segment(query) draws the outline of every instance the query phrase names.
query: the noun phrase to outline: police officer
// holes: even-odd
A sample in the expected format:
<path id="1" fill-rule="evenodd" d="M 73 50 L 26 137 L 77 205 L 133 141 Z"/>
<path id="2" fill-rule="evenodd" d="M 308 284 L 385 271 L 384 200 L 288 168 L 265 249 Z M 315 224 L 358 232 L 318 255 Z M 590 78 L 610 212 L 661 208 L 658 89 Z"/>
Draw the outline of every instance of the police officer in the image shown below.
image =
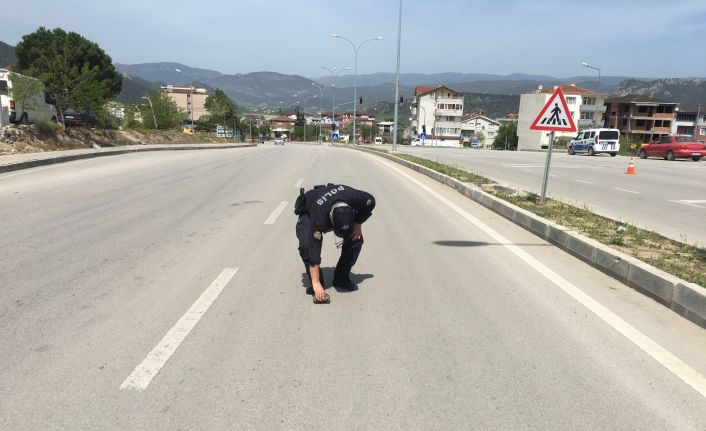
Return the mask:
<path id="1" fill-rule="evenodd" d="M 330 300 L 323 287 L 324 281 L 320 267 L 323 233 L 333 231 L 336 236 L 342 239 L 342 251 L 335 270 L 332 285 L 342 290 L 353 291 L 359 289 L 350 279 L 350 272 L 358 257 L 363 244 L 361 225 L 370 217 L 375 206 L 375 198 L 370 194 L 345 185 L 329 183 L 325 186 L 316 186 L 305 194 L 303 188 L 295 205 L 295 214 L 299 215 L 296 227 L 296 232 L 299 242 L 299 252 L 305 266 L 312 287 L 307 290 L 307 294 L 314 294 L 314 303 L 328 303 Z"/>

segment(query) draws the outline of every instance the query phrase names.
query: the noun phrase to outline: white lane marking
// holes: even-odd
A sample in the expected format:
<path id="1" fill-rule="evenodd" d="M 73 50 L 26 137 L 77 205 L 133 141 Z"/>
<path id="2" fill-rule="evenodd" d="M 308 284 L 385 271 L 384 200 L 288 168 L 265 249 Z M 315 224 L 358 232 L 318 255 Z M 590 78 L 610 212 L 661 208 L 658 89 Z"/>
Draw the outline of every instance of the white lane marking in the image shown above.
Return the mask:
<path id="1" fill-rule="evenodd" d="M 302 183 L 304 182 L 304 178 L 300 178 L 294 185 L 294 188 L 300 188 Z"/>
<path id="2" fill-rule="evenodd" d="M 286 201 L 282 201 L 275 209 L 269 217 L 265 220 L 264 224 L 269 225 L 270 225 L 274 224 L 277 219 L 287 205 L 289 203 Z"/>
<path id="3" fill-rule="evenodd" d="M 542 168 L 545 166 L 543 165 L 523 164 L 503 164 L 501 165 L 506 167 L 521 168 Z"/>
<path id="4" fill-rule="evenodd" d="M 120 390 L 128 390 L 141 391 L 145 390 L 152 380 L 159 372 L 190 332 L 200 320 L 238 270 L 240 268 L 226 268 L 220 274 L 154 348 L 120 386 Z"/>
<path id="5" fill-rule="evenodd" d="M 626 189 L 618 188 L 614 188 L 614 190 L 620 191 L 628 193 L 640 195 L 642 193 L 635 191 L 628 190 Z"/>
<path id="6" fill-rule="evenodd" d="M 706 208 L 706 207 L 698 205 L 696 204 L 706 204 L 706 200 L 670 200 L 670 202 L 673 202 L 698 208 Z"/>
<path id="7" fill-rule="evenodd" d="M 550 177 L 555 178 L 560 178 L 558 175 L 550 174 L 549 175 Z"/>
<path id="8" fill-rule="evenodd" d="M 571 297 L 581 304 L 614 329 L 645 352 L 660 364 L 698 392 L 702 397 L 706 398 L 706 378 L 659 344 L 641 332 L 577 287 L 504 237 L 500 234 L 453 203 L 400 169 L 372 155 L 368 156 L 396 171 L 436 198 L 473 224 L 506 248 L 533 269 L 553 283 Z"/>
<path id="9" fill-rule="evenodd" d="M 587 181 L 576 179 L 573 181 L 585 184 L 593 184 L 595 183 Z"/>

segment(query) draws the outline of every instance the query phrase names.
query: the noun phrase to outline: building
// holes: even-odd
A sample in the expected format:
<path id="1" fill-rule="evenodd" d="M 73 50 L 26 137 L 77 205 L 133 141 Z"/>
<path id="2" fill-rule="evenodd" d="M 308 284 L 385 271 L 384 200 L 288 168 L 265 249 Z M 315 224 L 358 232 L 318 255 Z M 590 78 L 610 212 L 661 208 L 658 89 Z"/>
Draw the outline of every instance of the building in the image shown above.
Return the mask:
<path id="1" fill-rule="evenodd" d="M 474 137 L 477 138 L 477 141 L 480 147 L 491 146 L 496 136 L 501 125 L 500 123 L 483 115 L 475 114 L 469 114 L 462 117 L 461 126 L 461 132 L 465 143 L 472 142 Z"/>
<path id="2" fill-rule="evenodd" d="M 205 108 L 205 102 L 208 95 L 208 89 L 188 86 L 177 86 L 170 84 L 165 86 L 161 86 L 161 91 L 168 95 L 176 104 L 178 109 L 183 110 L 187 113 L 187 117 L 190 121 L 193 117 L 194 121 L 199 120 L 202 116 L 207 115 L 207 111 Z"/>
<path id="3" fill-rule="evenodd" d="M 461 121 L 463 114 L 464 95 L 445 86 L 416 86 L 415 91 L 414 102 L 412 106 L 412 130 L 413 136 L 432 140 L 441 146 L 458 146 L 461 135 Z"/>
<path id="4" fill-rule="evenodd" d="M 663 135 L 671 133 L 675 121 L 678 104 L 660 99 L 644 95 L 627 95 L 622 97 L 612 98 L 606 101 L 607 108 L 605 126 L 609 128 L 615 128 L 620 130 L 622 136 L 626 136 L 630 142 L 639 142 L 646 143 Z"/>
<path id="5" fill-rule="evenodd" d="M 702 104 L 697 107 L 691 108 L 676 108 L 677 112 L 673 124 L 671 134 L 688 135 L 694 136 L 697 140 L 706 141 L 706 113 L 702 109 Z"/>
<path id="6" fill-rule="evenodd" d="M 518 151 L 536 151 L 548 147 L 550 132 L 530 130 L 531 124 L 556 90 L 557 86 L 541 88 L 532 93 L 521 94 L 517 128 L 518 140 Z M 601 93 L 575 86 L 574 83 L 560 86 L 566 99 L 567 105 L 574 122 L 579 130 L 603 126 L 606 108 L 604 104 L 607 94 Z M 555 139 L 564 136 L 571 137 L 575 136 L 575 132 L 555 132 Z"/>
<path id="7" fill-rule="evenodd" d="M 287 137 L 291 136 L 295 126 L 296 119 L 296 115 L 291 116 L 283 115 L 284 116 L 279 116 L 269 119 L 270 133 L 272 135 L 274 135 L 270 137 Z"/>

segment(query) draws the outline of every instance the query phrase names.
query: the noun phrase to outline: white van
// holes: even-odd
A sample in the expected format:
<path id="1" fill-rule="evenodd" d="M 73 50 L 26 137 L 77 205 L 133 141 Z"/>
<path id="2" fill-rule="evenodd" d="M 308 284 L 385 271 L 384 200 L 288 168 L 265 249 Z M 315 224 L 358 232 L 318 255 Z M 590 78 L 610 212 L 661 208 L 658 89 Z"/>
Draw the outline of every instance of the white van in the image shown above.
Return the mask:
<path id="1" fill-rule="evenodd" d="M 31 123 L 48 121 L 57 122 L 57 114 L 56 109 L 49 99 L 46 93 L 42 91 L 28 97 L 25 102 L 24 108 L 21 101 L 15 100 L 12 89 L 13 87 L 13 77 L 19 76 L 23 76 L 5 69 L 0 69 L 0 101 L 2 109 L 2 124 L 7 124 L 7 122 L 27 124 Z M 34 78 L 24 76 L 28 79 L 35 80 Z"/>
<path id="2" fill-rule="evenodd" d="M 374 140 L 374 144 L 378 144 L 379 145 L 383 144 L 383 139 L 380 137 L 375 137 Z"/>
<path id="3" fill-rule="evenodd" d="M 568 154 L 573 155 L 577 153 L 586 153 L 592 156 L 599 153 L 607 153 L 613 156 L 617 156 L 620 146 L 619 141 L 620 133 L 618 129 L 611 129 L 600 128 L 596 129 L 588 129 L 579 131 L 576 137 L 569 142 L 568 147 Z"/>

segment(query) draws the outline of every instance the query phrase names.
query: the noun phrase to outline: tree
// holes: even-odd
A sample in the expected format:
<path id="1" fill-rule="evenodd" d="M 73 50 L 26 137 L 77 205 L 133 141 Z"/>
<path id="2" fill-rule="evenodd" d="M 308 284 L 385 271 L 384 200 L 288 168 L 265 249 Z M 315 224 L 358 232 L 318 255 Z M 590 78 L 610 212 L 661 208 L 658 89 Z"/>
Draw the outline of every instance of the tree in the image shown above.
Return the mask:
<path id="1" fill-rule="evenodd" d="M 63 111 L 67 108 L 73 108 L 82 111 L 97 112 L 107 101 L 120 92 L 123 78 L 115 71 L 111 58 L 95 43 L 74 32 L 67 32 L 59 28 L 51 30 L 41 27 L 37 31 L 23 36 L 15 49 L 17 60 L 17 69 L 21 73 L 38 78 L 44 85 L 47 92 L 54 101 L 63 123 Z"/>
<path id="2" fill-rule="evenodd" d="M 43 85 L 39 80 L 20 74 L 10 72 L 10 79 L 12 82 L 11 97 L 21 105 L 22 109 L 22 113 L 20 119 L 24 116 L 26 107 L 31 109 L 36 107 L 36 100 L 32 97 L 43 91 Z"/>
<path id="3" fill-rule="evenodd" d="M 178 110 L 176 102 L 169 97 L 166 93 L 158 92 L 152 92 L 147 96 L 152 103 L 152 107 L 147 100 L 144 104 L 138 106 L 141 118 L 142 127 L 148 129 L 154 129 L 155 118 L 159 129 L 169 129 L 178 127 L 183 120 L 186 119 L 186 112 Z M 154 108 L 154 119 L 152 110 Z"/>
<path id="4" fill-rule="evenodd" d="M 498 133 L 495 138 L 493 144 L 493 149 L 500 149 L 517 150 L 518 141 L 517 130 L 517 122 L 509 122 L 500 126 Z"/>
<path id="5" fill-rule="evenodd" d="M 227 121 L 233 118 L 235 112 L 234 104 L 222 90 L 216 89 L 213 94 L 208 96 L 205 101 L 204 106 L 209 113 L 209 116 L 212 123 L 214 119 L 217 122 L 222 120 L 222 125 L 225 126 Z"/>

